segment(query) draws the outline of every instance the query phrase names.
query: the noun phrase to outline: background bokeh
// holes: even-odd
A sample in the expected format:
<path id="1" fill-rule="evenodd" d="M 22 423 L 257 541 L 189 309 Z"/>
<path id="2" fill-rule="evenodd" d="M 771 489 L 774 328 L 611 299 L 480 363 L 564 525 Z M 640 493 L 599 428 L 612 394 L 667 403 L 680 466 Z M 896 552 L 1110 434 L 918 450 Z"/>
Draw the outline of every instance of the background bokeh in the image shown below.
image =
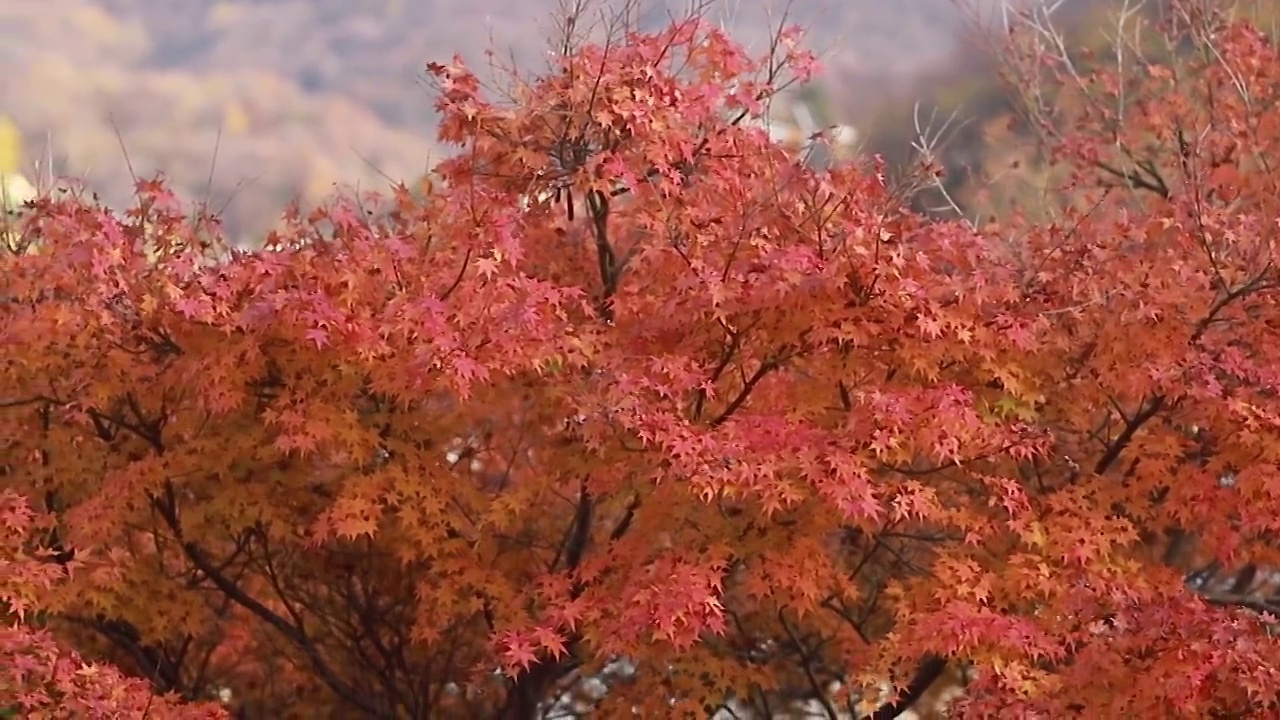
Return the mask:
<path id="1" fill-rule="evenodd" d="M 39 184 L 59 175 L 80 178 L 105 201 L 116 206 L 129 202 L 133 176 L 163 171 L 184 198 L 207 202 L 222 214 L 228 234 L 242 243 L 262 234 L 291 199 L 317 200 L 339 185 L 381 190 L 390 179 L 413 181 L 445 152 L 435 145 L 430 93 L 424 82 L 424 63 L 458 54 L 478 66 L 485 65 L 487 48 L 533 72 L 543 65 L 558 1 L 431 0 L 0 0 L 0 116 L 17 128 L 7 137 L 0 121 L 0 144 L 20 151 L 0 150 L 0 172 L 20 172 Z M 961 108 L 972 117 L 999 113 L 995 80 L 981 42 L 975 42 L 974 23 L 1000 22 L 999 0 L 805 0 L 720 1 L 710 11 L 749 46 L 762 49 L 785 9 L 789 21 L 811 28 L 810 45 L 822 53 L 826 69 L 819 82 L 798 95 L 824 123 L 854 124 L 865 146 L 901 162 L 909 155 L 910 138 L 903 135 L 915 101 Z M 678 0 L 646 0 L 644 22 L 657 27 L 686 4 Z M 1062 12 L 1083 17 L 1096 0 L 1070 0 Z M 973 161 L 975 152 L 953 147 L 955 161 Z"/>

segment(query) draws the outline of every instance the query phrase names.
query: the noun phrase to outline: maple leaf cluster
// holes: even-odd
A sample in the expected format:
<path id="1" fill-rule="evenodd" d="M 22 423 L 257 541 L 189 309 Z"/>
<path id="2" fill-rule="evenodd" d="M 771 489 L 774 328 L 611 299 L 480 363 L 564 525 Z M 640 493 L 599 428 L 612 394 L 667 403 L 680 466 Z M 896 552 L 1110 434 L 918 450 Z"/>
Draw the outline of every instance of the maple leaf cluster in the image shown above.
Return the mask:
<path id="1" fill-rule="evenodd" d="M 3 407 L 6 552 L 27 554 L 0 578 L 14 624 L 1 661 L 23 669 L 20 703 L 139 703 L 145 685 L 193 701 L 227 689 L 244 714 L 530 718 L 552 706 L 583 715 L 710 713 L 723 706 L 767 714 L 812 701 L 833 717 L 887 678 L 902 692 L 875 713 L 893 716 L 950 662 L 973 668 L 972 691 L 956 710 L 1054 716 L 1083 710 L 1184 716 L 1277 707 L 1280 645 L 1255 612 L 1205 602 L 1153 548 L 1170 532 L 1194 535 L 1216 558 L 1280 564 L 1280 329 L 1270 148 L 1280 69 L 1273 42 L 1243 23 L 1220 27 L 1194 84 L 1147 70 L 1154 106 L 1125 131 L 1153 144 L 1176 115 L 1198 161 L 1218 152 L 1255 153 L 1243 171 L 1190 165 L 1167 194 L 1093 193 L 1086 181 L 1112 127 L 1089 115 L 1058 150 L 1082 173 L 1059 222 L 982 228 L 915 215 L 875 162 L 810 169 L 749 122 L 785 84 L 814 70 L 790 29 L 757 59 L 697 15 L 654 33 L 610 23 L 597 43 L 569 43 L 543 77 L 514 79 L 506 98 L 487 91 L 461 60 L 427 67 L 437 84 L 441 139 L 458 147 L 421 191 L 339 196 L 315 209 L 292 208 L 258 252 L 224 248 L 214 219 L 185 210 L 159 180 L 140 183 L 138 206 L 120 215 L 82 198 L 43 198 L 23 217 L 19 243 L 4 255 Z M 145 680 L 77 660 L 77 686 L 44 691 L 64 675 L 53 643 L 66 643 Z"/>
<path id="2" fill-rule="evenodd" d="M 118 669 L 83 659 L 79 653 L 60 642 L 32 613 L 32 604 L 40 601 L 41 593 L 65 580 L 64 568 L 47 561 L 40 549 L 31 549 L 31 534 L 49 528 L 49 519 L 36 514 L 25 499 L 8 489 L 0 492 L 0 617 L 4 622 L 0 630 L 0 712 L 25 718 L 136 717 L 211 719 L 226 717 L 223 709 L 215 704 L 184 704 L 171 697 L 157 697 L 152 686 L 144 680 L 124 676 Z"/>

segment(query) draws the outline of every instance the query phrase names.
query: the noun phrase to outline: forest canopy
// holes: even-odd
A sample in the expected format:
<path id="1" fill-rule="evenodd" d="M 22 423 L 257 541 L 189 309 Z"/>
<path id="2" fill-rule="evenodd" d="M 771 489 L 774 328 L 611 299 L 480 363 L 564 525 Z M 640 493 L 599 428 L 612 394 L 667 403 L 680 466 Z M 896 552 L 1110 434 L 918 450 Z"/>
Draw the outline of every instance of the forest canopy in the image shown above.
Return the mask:
<path id="1" fill-rule="evenodd" d="M 653 716 L 891 718 L 919 708 L 940 683 L 958 685 L 952 715 L 1252 717 L 1280 712 L 1280 639 L 1275 636 L 1280 520 L 1280 279 L 1276 255 L 1280 66 L 1275 39 L 1222 3 L 1197 0 L 1155 18 L 1116 15 L 1130 61 L 1113 65 L 1066 49 L 1045 14 L 1023 14 L 999 47 L 1028 158 L 1060 184 L 1033 208 L 1013 195 L 986 221 L 929 217 L 872 157 L 816 169 L 754 124 L 770 98 L 821 69 L 800 28 L 780 25 L 767 49 L 753 54 L 697 10 L 657 29 L 574 5 L 560 18 L 557 61 L 544 73 L 491 88 L 462 57 L 428 63 L 442 144 L 455 149 L 420 185 L 293 206 L 256 251 L 230 246 L 215 219 L 184 202 L 162 179 L 140 180 L 134 207 L 117 213 L 84 193 L 42 195 L 5 221 L 0 427 L 5 446 L 0 504 L 0 711 L 27 717 L 239 717 L 500 718 Z"/>

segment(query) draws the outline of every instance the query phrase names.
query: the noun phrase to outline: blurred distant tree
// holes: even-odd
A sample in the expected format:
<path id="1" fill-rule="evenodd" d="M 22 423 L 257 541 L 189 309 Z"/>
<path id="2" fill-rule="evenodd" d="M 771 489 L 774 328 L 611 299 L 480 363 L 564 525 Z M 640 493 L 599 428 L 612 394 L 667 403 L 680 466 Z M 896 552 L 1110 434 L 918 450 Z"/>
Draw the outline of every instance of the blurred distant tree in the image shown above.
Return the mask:
<path id="1" fill-rule="evenodd" d="M 21 170 L 20 165 L 22 158 L 22 138 L 21 131 L 13 120 L 7 116 L 0 114 L 0 173 L 16 173 Z"/>

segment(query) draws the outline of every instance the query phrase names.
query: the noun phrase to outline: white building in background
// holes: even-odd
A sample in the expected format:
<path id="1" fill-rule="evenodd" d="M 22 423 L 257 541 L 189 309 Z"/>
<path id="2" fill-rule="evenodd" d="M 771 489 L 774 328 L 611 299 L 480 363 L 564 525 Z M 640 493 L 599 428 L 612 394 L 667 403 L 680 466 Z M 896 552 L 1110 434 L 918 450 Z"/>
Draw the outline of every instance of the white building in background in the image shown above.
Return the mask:
<path id="1" fill-rule="evenodd" d="M 16 232 L 13 228 L 11 222 L 23 205 L 37 197 L 37 189 L 25 176 L 18 171 L 22 153 L 21 135 L 15 123 L 6 116 L 0 114 L 0 245 L 8 246 L 17 242 Z"/>
<path id="2" fill-rule="evenodd" d="M 22 156 L 22 133 L 14 121 L 4 114 L 0 114 L 0 212 L 7 213 L 15 212 L 25 203 L 35 198 L 37 194 L 36 188 L 26 177 L 19 172 Z"/>
<path id="3" fill-rule="evenodd" d="M 36 188 L 22 174 L 0 172 L 0 247 L 16 247 L 19 242 L 17 231 L 13 226 L 17 215 L 24 203 L 34 199 L 37 194 Z"/>
<path id="4" fill-rule="evenodd" d="M 855 128 L 849 125 L 826 123 L 819 119 L 810 104 L 792 94 L 783 93 L 771 98 L 764 117 L 747 119 L 746 124 L 764 129 L 775 142 L 787 147 L 800 156 L 807 157 L 809 163 L 819 168 L 851 158 L 856 152 L 859 136 Z"/>
<path id="5" fill-rule="evenodd" d="M 24 175 L 14 172 L 0 172 L 0 209 L 8 213 L 16 212 L 25 203 L 36 198 L 37 192 L 33 184 Z"/>

